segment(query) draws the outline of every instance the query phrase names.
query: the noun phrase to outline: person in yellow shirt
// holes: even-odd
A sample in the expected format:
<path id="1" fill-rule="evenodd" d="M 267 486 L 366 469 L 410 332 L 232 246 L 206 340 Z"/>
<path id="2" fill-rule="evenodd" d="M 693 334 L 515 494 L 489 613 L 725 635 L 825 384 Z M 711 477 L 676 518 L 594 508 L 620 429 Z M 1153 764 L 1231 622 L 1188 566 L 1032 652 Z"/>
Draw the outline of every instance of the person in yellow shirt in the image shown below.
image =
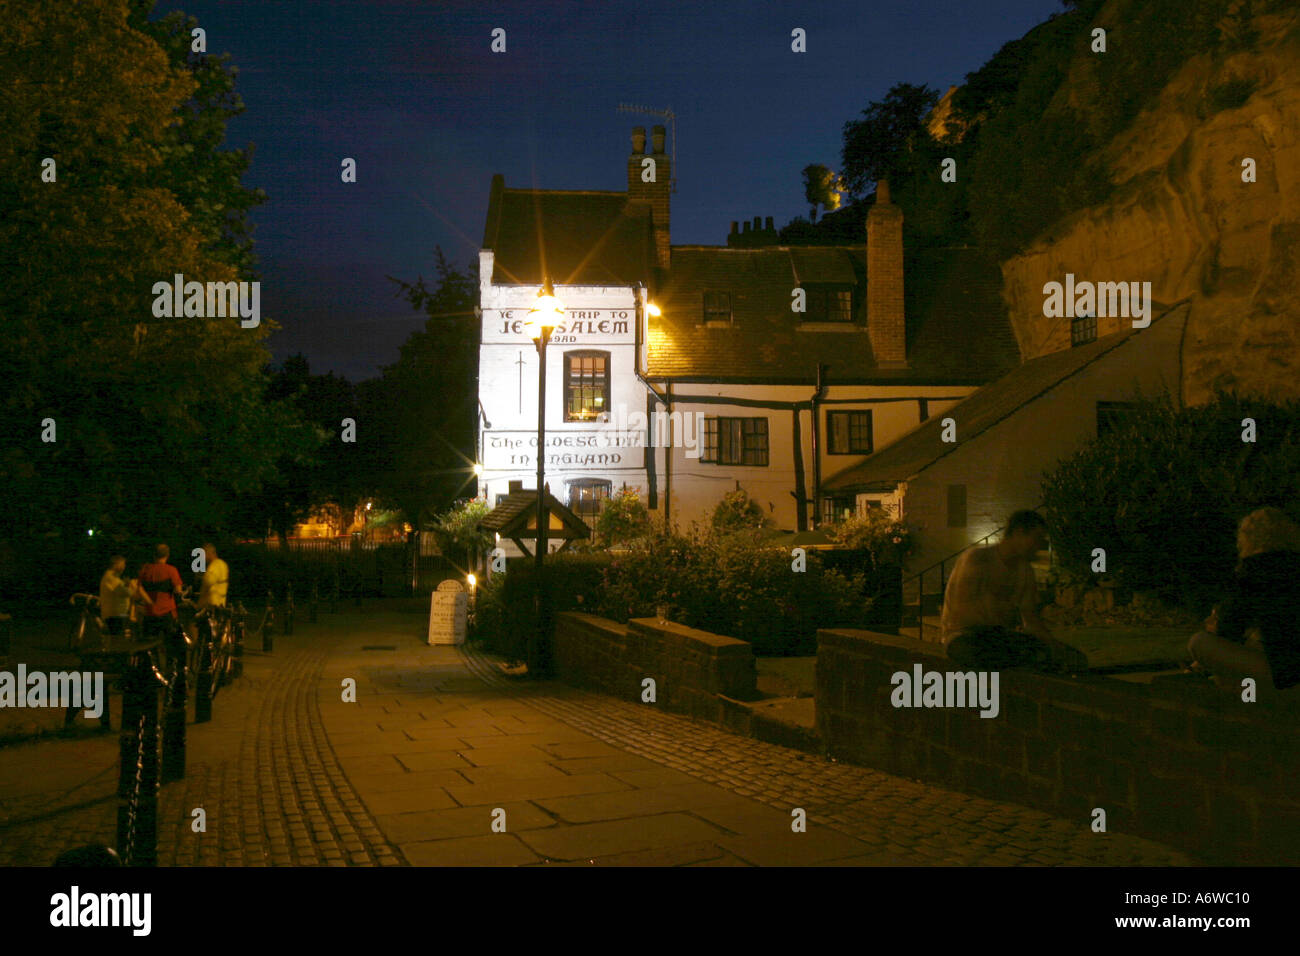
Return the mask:
<path id="1" fill-rule="evenodd" d="M 213 542 L 205 542 L 203 546 L 206 560 L 206 570 L 202 577 L 198 605 L 200 609 L 208 607 L 225 607 L 226 603 L 229 579 L 229 569 L 227 563 L 219 557 Z"/>

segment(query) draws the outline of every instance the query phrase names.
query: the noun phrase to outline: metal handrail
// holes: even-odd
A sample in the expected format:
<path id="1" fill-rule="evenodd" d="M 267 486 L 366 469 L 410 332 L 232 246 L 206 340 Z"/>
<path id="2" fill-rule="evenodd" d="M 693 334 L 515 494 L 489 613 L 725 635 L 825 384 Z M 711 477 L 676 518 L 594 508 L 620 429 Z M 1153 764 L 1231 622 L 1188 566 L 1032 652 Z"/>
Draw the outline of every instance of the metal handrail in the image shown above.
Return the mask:
<path id="1" fill-rule="evenodd" d="M 983 545 L 991 538 L 1005 531 L 1005 525 L 990 532 L 980 539 L 964 547 L 906 579 L 903 583 L 904 589 L 913 582 L 917 582 L 918 588 L 918 640 L 924 640 L 925 626 L 925 615 L 924 610 L 925 602 L 924 579 L 926 575 L 937 568 L 940 574 L 939 601 L 941 607 L 946 587 L 946 573 L 948 563 L 959 557 L 971 548 Z M 1044 505 L 1041 501 L 1033 510 L 1038 510 Z"/>

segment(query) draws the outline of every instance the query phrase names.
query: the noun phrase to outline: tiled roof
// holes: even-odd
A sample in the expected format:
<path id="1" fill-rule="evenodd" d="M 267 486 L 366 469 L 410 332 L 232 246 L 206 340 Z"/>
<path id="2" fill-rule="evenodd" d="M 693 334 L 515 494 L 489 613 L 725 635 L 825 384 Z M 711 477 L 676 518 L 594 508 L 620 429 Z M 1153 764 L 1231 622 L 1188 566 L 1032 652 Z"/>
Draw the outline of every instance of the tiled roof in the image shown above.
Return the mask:
<path id="1" fill-rule="evenodd" d="M 500 497 L 497 504 L 480 522 L 480 526 L 484 529 L 510 537 L 534 537 L 532 534 L 520 535 L 532 525 L 535 532 L 536 518 L 537 492 L 536 489 L 512 492 Z M 564 532 L 550 527 L 551 522 L 548 520 L 548 535 L 555 538 L 588 537 L 587 525 L 548 491 L 545 496 L 548 519 L 553 516 L 558 517 L 568 530 Z"/>
<path id="2" fill-rule="evenodd" d="M 647 203 L 629 202 L 625 192 L 533 190 L 504 188 L 504 178 L 498 175 L 493 180 L 483 246 L 495 252 L 494 284 L 538 284 L 547 276 L 556 284 L 630 285 L 647 279 L 652 258 L 651 209 Z"/>
<path id="3" fill-rule="evenodd" d="M 905 281 L 908 352 L 908 368 L 877 368 L 866 329 L 866 249 L 862 246 L 800 246 L 735 249 L 723 247 L 673 246 L 669 274 L 661 276 L 653 296 L 664 314 L 650 322 L 648 378 L 812 383 L 819 363 L 827 365 L 831 383 L 882 383 L 937 382 L 983 384 L 1016 365 L 1020 359 L 1001 294 L 1001 276 L 996 266 L 969 249 L 941 249 L 913 259 Z M 813 283 L 853 284 L 856 332 L 799 329 L 799 316 L 791 311 L 792 288 Z M 703 326 L 703 297 L 706 292 L 730 292 L 734 325 L 728 327 Z"/>
<path id="4" fill-rule="evenodd" d="M 965 444 L 1036 398 L 1127 341 L 1139 331 L 1129 328 L 1085 345 L 1055 352 L 1027 362 L 996 381 L 979 389 L 941 416 L 932 417 L 916 429 L 859 464 L 826 479 L 822 487 L 828 491 L 845 489 L 890 490 L 900 482 L 908 480 L 957 448 L 959 444 L 941 441 L 942 417 L 952 417 Z"/>

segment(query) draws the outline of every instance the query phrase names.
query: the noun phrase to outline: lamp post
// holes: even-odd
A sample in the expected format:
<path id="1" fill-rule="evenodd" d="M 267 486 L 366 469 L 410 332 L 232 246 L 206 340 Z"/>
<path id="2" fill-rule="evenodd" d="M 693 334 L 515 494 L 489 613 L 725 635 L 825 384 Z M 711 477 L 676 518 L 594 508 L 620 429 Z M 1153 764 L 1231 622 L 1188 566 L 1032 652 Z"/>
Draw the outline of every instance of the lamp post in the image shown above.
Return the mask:
<path id="1" fill-rule="evenodd" d="M 542 677 L 548 666 L 542 659 L 542 649 L 545 643 L 549 605 L 544 580 L 544 558 L 547 548 L 548 517 L 545 500 L 545 442 L 546 348 L 554 329 L 563 315 L 563 307 L 555 296 L 551 281 L 547 277 L 527 318 L 527 327 L 539 354 L 539 372 L 537 450 L 537 535 L 535 541 L 535 595 L 536 627 L 529 642 L 527 657 L 527 669 L 530 678 Z"/>

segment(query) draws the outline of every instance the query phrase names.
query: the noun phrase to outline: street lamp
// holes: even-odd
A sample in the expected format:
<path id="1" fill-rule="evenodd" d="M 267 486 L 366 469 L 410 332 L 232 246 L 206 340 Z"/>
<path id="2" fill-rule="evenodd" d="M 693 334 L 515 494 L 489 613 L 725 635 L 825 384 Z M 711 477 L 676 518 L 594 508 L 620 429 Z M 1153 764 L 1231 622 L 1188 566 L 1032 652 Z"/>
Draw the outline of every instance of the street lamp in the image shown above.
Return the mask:
<path id="1" fill-rule="evenodd" d="M 556 299 L 550 279 L 546 277 L 533 307 L 528 313 L 526 326 L 539 354 L 539 378 L 537 444 L 537 535 L 535 541 L 535 607 L 537 616 L 536 627 L 529 644 L 527 659 L 528 675 L 533 678 L 542 676 L 545 666 L 541 659 L 541 650 L 544 645 L 548 618 L 544 578 L 544 556 L 547 549 L 548 518 L 545 501 L 544 465 L 545 449 L 546 349 L 552 334 L 564 313 L 563 305 Z"/>

